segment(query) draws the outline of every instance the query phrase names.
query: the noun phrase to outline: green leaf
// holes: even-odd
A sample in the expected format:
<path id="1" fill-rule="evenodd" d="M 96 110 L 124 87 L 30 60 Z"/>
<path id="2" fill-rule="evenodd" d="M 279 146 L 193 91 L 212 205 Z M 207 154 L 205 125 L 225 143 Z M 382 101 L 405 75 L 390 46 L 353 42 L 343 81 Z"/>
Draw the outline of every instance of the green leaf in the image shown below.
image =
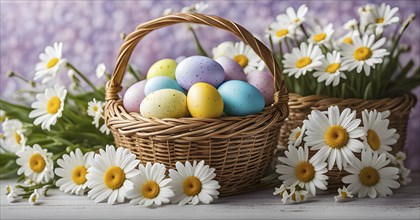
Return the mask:
<path id="1" fill-rule="evenodd" d="M 6 111 L 6 114 L 8 118 L 18 119 L 23 122 L 30 123 L 32 124 L 33 119 L 29 118 L 29 114 L 32 109 L 28 107 L 11 103 L 4 100 L 0 99 L 0 109 L 2 109 Z"/>
<path id="2" fill-rule="evenodd" d="M 371 99 L 373 98 L 372 91 L 372 82 L 368 83 L 368 84 L 364 93 L 364 99 Z"/>

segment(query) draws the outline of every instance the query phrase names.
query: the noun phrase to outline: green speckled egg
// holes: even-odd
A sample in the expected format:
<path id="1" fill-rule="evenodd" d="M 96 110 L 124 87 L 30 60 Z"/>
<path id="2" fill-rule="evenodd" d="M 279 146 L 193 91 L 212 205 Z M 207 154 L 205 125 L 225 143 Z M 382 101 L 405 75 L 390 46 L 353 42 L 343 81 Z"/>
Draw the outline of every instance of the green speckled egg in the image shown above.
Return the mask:
<path id="1" fill-rule="evenodd" d="M 175 71 L 177 64 L 175 60 L 171 59 L 163 59 L 154 63 L 149 69 L 149 70 L 147 74 L 147 79 L 149 79 L 156 76 L 165 76 L 175 79 Z"/>
<path id="2" fill-rule="evenodd" d="M 140 111 L 141 115 L 146 117 L 165 118 L 179 118 L 183 117 L 188 114 L 187 102 L 187 98 L 185 94 L 177 90 L 171 89 L 162 89 L 153 92 L 146 96 L 143 100 L 140 106 Z"/>

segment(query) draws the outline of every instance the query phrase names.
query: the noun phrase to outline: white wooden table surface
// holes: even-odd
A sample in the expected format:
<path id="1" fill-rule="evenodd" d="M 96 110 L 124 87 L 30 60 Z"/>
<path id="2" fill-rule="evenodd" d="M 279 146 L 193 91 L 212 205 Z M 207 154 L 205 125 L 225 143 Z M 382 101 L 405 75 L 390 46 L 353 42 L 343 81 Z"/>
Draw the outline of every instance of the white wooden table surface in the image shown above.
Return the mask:
<path id="1" fill-rule="evenodd" d="M 13 181 L 1 181 L 1 219 L 166 219 L 284 219 L 420 219 L 420 173 L 416 173 L 411 176 L 413 180 L 412 183 L 397 190 L 393 196 L 383 198 L 371 199 L 367 198 L 361 199 L 355 199 L 346 203 L 334 203 L 333 194 L 320 195 L 305 203 L 290 205 L 283 205 L 278 197 L 272 196 L 273 188 L 234 196 L 224 197 L 217 200 L 215 204 L 209 205 L 186 206 L 168 205 L 156 208 L 147 208 L 125 204 L 111 206 L 104 203 L 97 204 L 85 196 L 69 196 L 55 189 L 49 191 L 49 197 L 43 197 L 39 206 L 32 206 L 25 200 L 10 204 L 5 197 L 5 186 L 14 183 Z"/>

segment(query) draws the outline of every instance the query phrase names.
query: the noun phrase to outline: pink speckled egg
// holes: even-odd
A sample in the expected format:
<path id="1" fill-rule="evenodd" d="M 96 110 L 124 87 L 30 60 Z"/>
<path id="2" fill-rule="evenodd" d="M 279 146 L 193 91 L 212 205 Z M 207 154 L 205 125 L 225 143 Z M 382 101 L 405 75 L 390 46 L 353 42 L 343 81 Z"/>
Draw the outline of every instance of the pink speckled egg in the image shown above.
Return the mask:
<path id="1" fill-rule="evenodd" d="M 144 90 L 147 80 L 143 80 L 141 81 L 136 83 L 129 87 L 125 93 L 123 99 L 123 105 L 124 107 L 127 112 L 140 112 L 140 105 L 142 101 L 145 97 Z"/>
<path id="2" fill-rule="evenodd" d="M 271 73 L 264 71 L 256 71 L 247 75 L 247 82 L 257 88 L 263 95 L 265 100 L 265 105 L 269 105 L 273 103 L 274 91 L 274 86 L 273 77 Z"/>
<path id="3" fill-rule="evenodd" d="M 243 69 L 237 62 L 230 58 L 225 56 L 222 56 L 214 60 L 217 62 L 222 66 L 225 72 L 225 81 L 233 80 L 237 80 L 246 81 L 246 76 Z"/>

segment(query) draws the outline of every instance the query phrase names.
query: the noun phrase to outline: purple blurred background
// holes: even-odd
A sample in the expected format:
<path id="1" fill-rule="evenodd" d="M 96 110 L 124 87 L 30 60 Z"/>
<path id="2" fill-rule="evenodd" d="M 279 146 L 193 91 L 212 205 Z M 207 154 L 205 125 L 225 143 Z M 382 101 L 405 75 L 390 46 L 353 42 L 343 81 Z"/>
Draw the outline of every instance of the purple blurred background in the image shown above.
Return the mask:
<path id="1" fill-rule="evenodd" d="M 95 74 L 96 65 L 102 62 L 107 66 L 107 70 L 111 71 L 116 60 L 118 50 L 121 45 L 120 32 L 128 33 L 141 23 L 162 16 L 163 11 L 167 8 L 171 8 L 175 11 L 180 11 L 183 6 L 190 5 L 198 1 L 18 1 L 11 1 L 1 0 L 1 19 L 0 23 L 1 53 L 0 64 L 1 98 L 11 100 L 15 90 L 29 87 L 18 79 L 8 79 L 5 73 L 9 70 L 13 70 L 31 79 L 33 78 L 35 66 L 38 61 L 38 55 L 48 46 L 59 40 L 64 43 L 63 56 L 88 75 L 91 80 L 104 84 L 104 80 L 97 80 Z M 207 13 L 221 16 L 239 23 L 256 35 L 263 36 L 266 28 L 274 20 L 276 15 L 284 13 L 287 7 L 291 6 L 295 8 L 304 3 L 309 7 L 309 15 L 320 19 L 324 24 L 332 22 L 336 31 L 342 30 L 341 26 L 353 17 L 357 18 L 357 7 L 369 3 L 379 4 L 384 2 L 400 9 L 398 14 L 401 19 L 407 18 L 410 13 L 415 13 L 419 19 L 420 1 L 317 1 L 229 1 L 209 1 L 210 5 Z M 156 31 L 149 35 L 140 43 L 133 54 L 131 61 L 144 73 L 152 63 L 163 58 L 176 58 L 182 55 L 187 56 L 196 53 L 191 34 L 183 24 Z M 420 107 L 418 103 L 412 112 L 409 124 L 409 131 L 406 149 L 409 158 L 408 165 L 411 169 L 420 169 Z M 234 39 L 229 33 L 205 27 L 198 29 L 197 33 L 205 49 L 210 52 L 212 48 L 221 42 Z M 411 46 L 412 50 L 403 60 L 413 58 L 417 66 L 420 62 L 419 49 L 420 23 L 418 18 L 408 29 L 402 40 L 403 43 Z M 420 87 L 414 93 L 420 98 Z M 60 78 L 66 78 L 65 72 Z"/>

